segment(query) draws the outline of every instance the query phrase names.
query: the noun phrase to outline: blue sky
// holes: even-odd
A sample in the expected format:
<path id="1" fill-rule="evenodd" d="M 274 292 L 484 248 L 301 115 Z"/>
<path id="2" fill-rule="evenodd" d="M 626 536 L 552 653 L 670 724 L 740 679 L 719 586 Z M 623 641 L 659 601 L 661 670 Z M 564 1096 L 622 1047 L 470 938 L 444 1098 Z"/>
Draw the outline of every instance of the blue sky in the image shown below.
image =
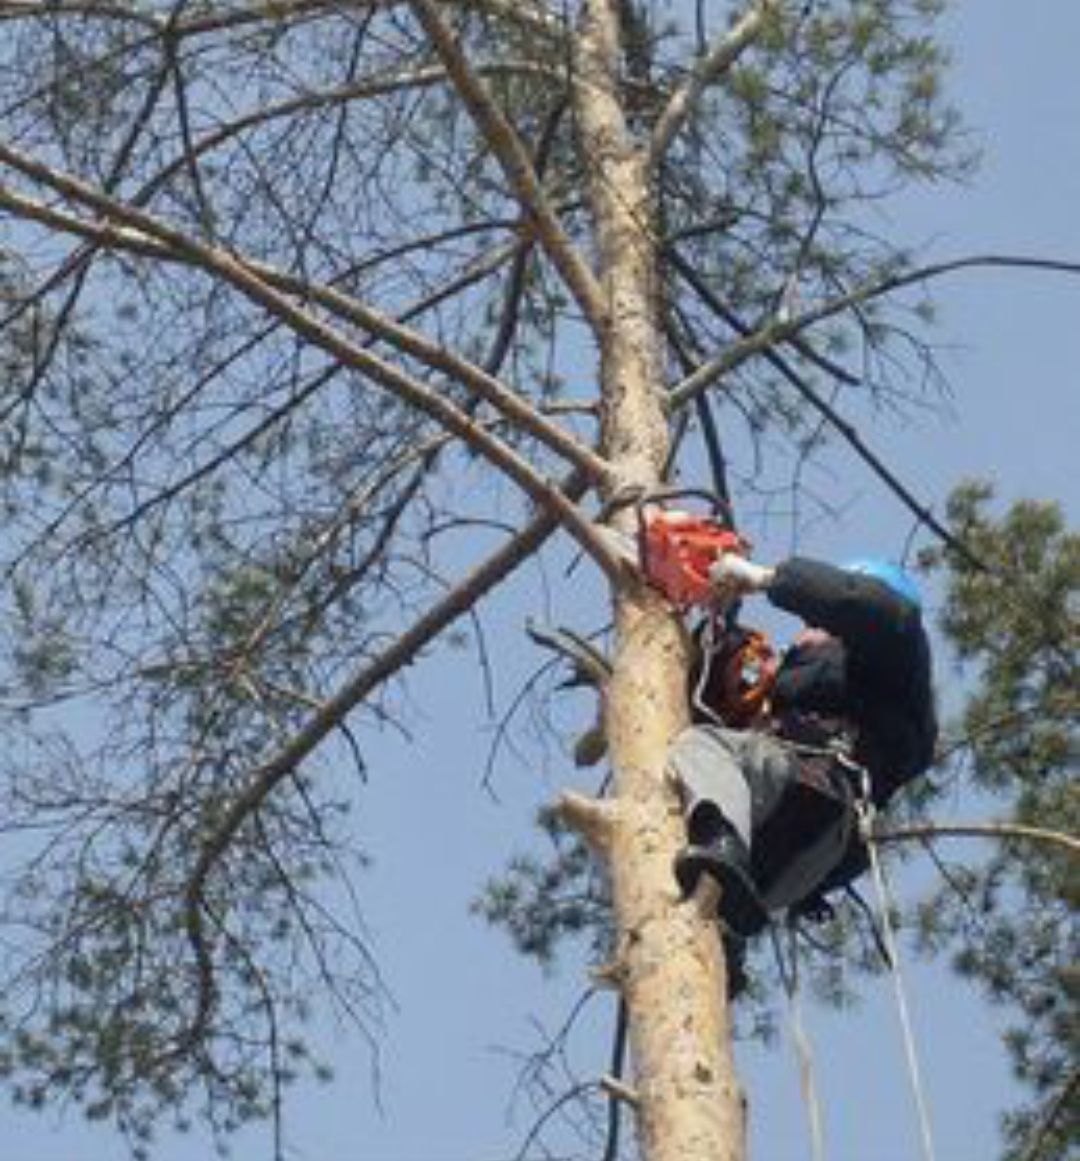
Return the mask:
<path id="1" fill-rule="evenodd" d="M 372 1058 L 355 1040 L 339 1037 L 331 1051 L 340 1074 L 334 1087 L 304 1089 L 296 1099 L 288 1136 L 295 1157 L 313 1161 L 510 1161 L 532 1122 L 531 1108 L 510 1105 L 515 1064 L 505 1050 L 537 1047 L 537 1023 L 556 1028 L 581 990 L 582 981 L 566 969 L 549 978 L 509 953 L 502 937 L 464 913 L 483 878 L 515 851 L 533 806 L 554 796 L 567 772 L 554 756 L 547 770 L 524 770 L 511 760 L 499 766 L 500 804 L 479 790 L 480 769 L 489 732 L 461 729 L 460 674 L 438 665 L 413 693 L 422 718 L 413 745 L 389 736 L 372 766 L 377 770 L 358 822 L 379 857 L 361 885 L 370 936 L 397 1006 L 387 1011 L 380 1041 L 380 1109 L 371 1098 Z M 967 272 L 937 285 L 945 363 L 954 394 L 952 414 L 928 413 L 899 427 L 884 426 L 864 432 L 922 498 L 935 504 L 964 475 L 991 474 L 1007 500 L 1023 495 L 1060 498 L 1075 518 L 1080 499 L 1075 463 L 1080 411 L 1080 278 L 1016 272 Z M 1011 252 L 1080 260 L 1080 4 L 1063 0 L 965 3 L 949 23 L 956 59 L 954 92 L 981 144 L 984 165 L 969 188 L 935 188 L 895 208 L 893 226 L 914 242 L 933 241 L 938 255 Z M 823 1096 L 829 1161 L 898 1161 L 919 1155 L 892 997 L 882 986 L 853 1014 L 808 1014 Z M 940 1161 L 979 1161 L 994 1154 L 996 1112 L 1011 1099 L 995 1019 L 938 971 L 919 967 L 909 971 L 911 999 L 931 1100 Z M 796 1161 L 810 1156 L 793 1055 L 786 1046 L 740 1054 L 750 1095 L 753 1161 Z M 802 550 L 829 556 L 896 549 L 910 520 L 852 458 L 840 456 L 835 470 L 850 504 L 843 527 L 817 526 L 801 543 Z M 40 1117 L 4 1112 L 0 1146 L 12 1161 L 122 1161 L 125 1147 L 105 1132 L 50 1113 Z M 604 1067 L 608 1000 L 573 1043 L 584 1070 Z M 164 1161 L 194 1161 L 208 1155 L 204 1141 L 168 1143 Z M 525 650 L 518 621 L 489 625 L 490 639 Z M 237 1141 L 236 1156 L 244 1161 L 266 1157 L 266 1140 L 258 1133 Z M 939 680 L 950 680 L 949 666 L 939 662 Z"/>

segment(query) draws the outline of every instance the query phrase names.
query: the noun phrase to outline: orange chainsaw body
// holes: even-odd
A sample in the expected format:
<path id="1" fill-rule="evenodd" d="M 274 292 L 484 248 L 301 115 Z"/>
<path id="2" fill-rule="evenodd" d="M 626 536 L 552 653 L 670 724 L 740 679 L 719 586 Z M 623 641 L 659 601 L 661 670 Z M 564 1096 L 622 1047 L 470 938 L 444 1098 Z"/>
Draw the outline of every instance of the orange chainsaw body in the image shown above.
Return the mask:
<path id="1" fill-rule="evenodd" d="M 682 511 L 656 508 L 644 512 L 641 529 L 641 563 L 645 577 L 681 610 L 693 606 L 713 606 L 716 601 L 716 589 L 710 577 L 710 568 L 725 553 L 748 554 L 749 544 L 734 531 L 715 520 Z"/>

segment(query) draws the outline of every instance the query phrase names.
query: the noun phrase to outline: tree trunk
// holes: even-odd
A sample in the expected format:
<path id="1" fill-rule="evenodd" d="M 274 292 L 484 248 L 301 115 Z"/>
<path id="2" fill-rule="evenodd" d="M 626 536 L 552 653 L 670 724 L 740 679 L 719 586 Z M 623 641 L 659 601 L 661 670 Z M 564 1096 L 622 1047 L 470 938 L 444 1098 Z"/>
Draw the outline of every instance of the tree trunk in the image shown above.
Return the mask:
<path id="1" fill-rule="evenodd" d="M 615 968 L 628 1008 L 640 1140 L 646 1161 L 737 1161 L 745 1153 L 741 1092 L 734 1074 L 726 996 L 726 971 L 716 928 L 692 903 L 680 903 L 672 871 L 673 858 L 685 835 L 675 788 L 665 778 L 665 756 L 670 739 L 686 724 L 686 637 L 680 620 L 658 595 L 628 579 L 614 594 L 616 643 L 606 702 L 606 725 L 616 793 L 602 811 L 603 846 L 610 861 L 618 936 Z M 610 0 L 587 3 L 578 40 L 578 115 L 583 153 L 592 163 L 590 198 L 597 234 L 597 257 L 607 310 L 600 334 L 604 448 L 619 486 L 652 488 L 661 483 L 670 438 L 664 400 L 657 286 L 657 238 L 648 157 L 627 127 L 617 88 L 616 65 L 619 55 L 618 6 Z M 633 510 L 616 517 L 632 532 Z"/>

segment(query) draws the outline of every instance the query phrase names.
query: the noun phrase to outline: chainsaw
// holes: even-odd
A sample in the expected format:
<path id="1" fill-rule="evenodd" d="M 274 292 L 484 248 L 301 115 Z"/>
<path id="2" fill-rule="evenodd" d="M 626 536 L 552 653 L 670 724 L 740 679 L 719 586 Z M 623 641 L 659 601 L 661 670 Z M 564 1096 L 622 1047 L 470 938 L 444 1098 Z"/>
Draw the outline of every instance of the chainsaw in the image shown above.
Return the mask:
<path id="1" fill-rule="evenodd" d="M 719 597 L 710 574 L 713 565 L 727 552 L 749 557 L 752 545 L 732 528 L 719 503 L 709 494 L 696 491 L 666 492 L 661 499 L 647 497 L 638 504 L 638 563 L 643 577 L 681 611 L 694 606 L 716 609 Z M 700 515 L 686 509 L 667 507 L 669 501 L 695 497 L 705 499 L 712 507 L 712 514 Z"/>

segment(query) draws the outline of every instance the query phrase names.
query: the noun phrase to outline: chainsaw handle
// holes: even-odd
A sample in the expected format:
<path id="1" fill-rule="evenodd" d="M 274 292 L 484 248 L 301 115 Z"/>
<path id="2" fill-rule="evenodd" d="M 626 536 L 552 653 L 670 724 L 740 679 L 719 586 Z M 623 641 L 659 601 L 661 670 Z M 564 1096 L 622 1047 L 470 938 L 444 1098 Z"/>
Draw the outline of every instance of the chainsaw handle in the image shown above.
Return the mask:
<path id="1" fill-rule="evenodd" d="M 735 530 L 734 515 L 731 504 L 715 493 L 702 488 L 686 488 L 658 487 L 645 492 L 637 499 L 636 506 L 640 528 L 645 520 L 645 510 L 650 504 L 659 505 L 682 499 L 694 499 L 702 501 L 709 506 L 713 514 L 721 514 L 724 518 L 724 524 L 733 531 Z"/>

